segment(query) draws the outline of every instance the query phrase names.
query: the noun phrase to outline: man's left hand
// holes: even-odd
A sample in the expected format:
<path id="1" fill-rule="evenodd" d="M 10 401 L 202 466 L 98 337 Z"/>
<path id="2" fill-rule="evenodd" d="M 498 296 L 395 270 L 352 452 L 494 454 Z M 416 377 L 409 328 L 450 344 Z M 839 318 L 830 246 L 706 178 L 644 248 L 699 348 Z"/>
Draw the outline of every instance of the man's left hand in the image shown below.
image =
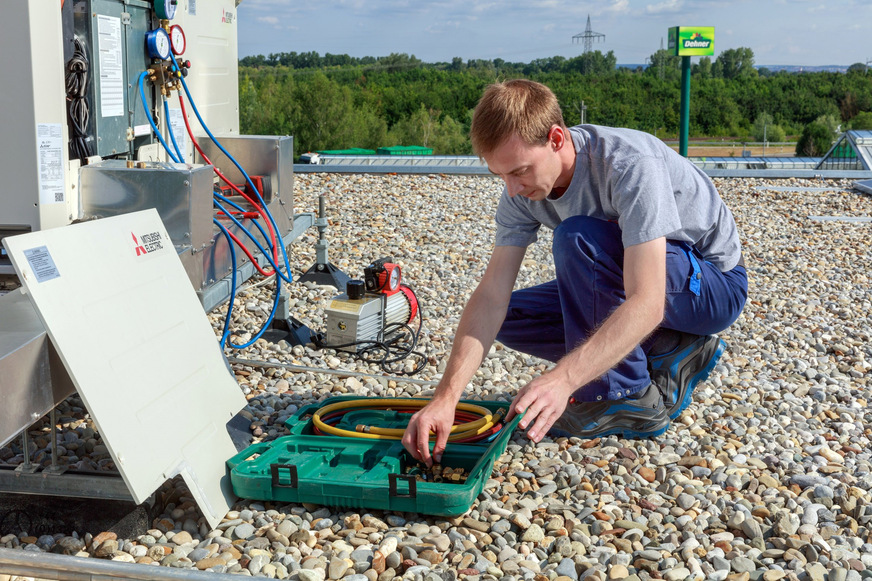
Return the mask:
<path id="1" fill-rule="evenodd" d="M 506 422 L 510 421 L 515 415 L 525 414 L 519 424 L 523 430 L 532 424 L 526 435 L 533 441 L 538 442 L 545 436 L 552 425 L 563 413 L 568 403 L 569 398 L 577 386 L 572 385 L 566 376 L 557 369 L 553 369 L 537 378 L 519 390 L 518 394 L 514 399 L 507 415 Z"/>

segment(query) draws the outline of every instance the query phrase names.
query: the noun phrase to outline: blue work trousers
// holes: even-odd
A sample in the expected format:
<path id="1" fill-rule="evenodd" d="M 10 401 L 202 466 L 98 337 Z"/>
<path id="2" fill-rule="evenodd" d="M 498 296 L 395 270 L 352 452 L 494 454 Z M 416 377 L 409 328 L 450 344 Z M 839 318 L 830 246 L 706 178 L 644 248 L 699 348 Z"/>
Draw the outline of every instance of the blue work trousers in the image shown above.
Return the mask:
<path id="1" fill-rule="evenodd" d="M 620 227 L 615 223 L 578 215 L 563 221 L 554 232 L 552 247 L 557 280 L 513 292 L 507 314 L 496 339 L 510 348 L 554 362 L 590 337 L 599 326 L 625 299 L 623 276 L 623 248 Z M 718 333 L 734 322 L 742 311 L 747 297 L 747 274 L 744 267 L 738 266 L 726 273 L 705 261 L 697 250 L 686 243 L 667 240 L 666 257 L 666 296 L 665 315 L 660 327 L 702 335 Z M 622 399 L 637 392 L 650 384 L 644 343 L 635 348 L 626 358 L 599 379 L 579 387 L 574 396 L 577 401 L 600 401 L 606 399 Z"/>

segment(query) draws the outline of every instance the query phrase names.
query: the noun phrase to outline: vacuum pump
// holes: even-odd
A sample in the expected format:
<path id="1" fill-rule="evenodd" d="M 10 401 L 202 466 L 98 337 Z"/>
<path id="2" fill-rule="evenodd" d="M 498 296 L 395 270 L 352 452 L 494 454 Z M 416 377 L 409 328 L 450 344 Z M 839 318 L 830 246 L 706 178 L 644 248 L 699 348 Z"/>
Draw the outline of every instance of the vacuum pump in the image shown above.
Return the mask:
<path id="1" fill-rule="evenodd" d="M 364 269 L 364 280 L 351 280 L 346 285 L 346 292 L 334 298 L 325 310 L 326 314 L 325 347 L 356 353 L 377 344 L 388 344 L 398 339 L 405 329 L 411 332 L 409 325 L 419 313 L 418 300 L 413 290 L 402 282 L 401 267 L 388 257 L 374 262 Z"/>

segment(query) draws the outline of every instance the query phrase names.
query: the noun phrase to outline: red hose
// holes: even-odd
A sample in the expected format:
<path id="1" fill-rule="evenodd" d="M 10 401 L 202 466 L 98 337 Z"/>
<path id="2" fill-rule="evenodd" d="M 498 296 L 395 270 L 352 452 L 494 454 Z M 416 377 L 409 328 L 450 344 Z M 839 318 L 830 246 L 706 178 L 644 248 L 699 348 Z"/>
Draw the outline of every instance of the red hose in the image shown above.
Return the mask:
<path id="1" fill-rule="evenodd" d="M 263 269 L 254 258 L 249 250 L 242 241 L 241 241 L 228 229 L 227 232 L 231 238 L 242 250 L 257 270 L 264 276 L 269 277 L 275 274 L 274 272 L 270 273 L 263 270 Z"/>
<path id="2" fill-rule="evenodd" d="M 203 151 L 193 133 L 188 120 L 183 98 L 179 93 L 179 100 L 183 119 L 188 133 L 192 141 L 193 145 L 206 163 L 212 165 L 214 171 L 218 177 L 256 209 L 259 214 L 263 217 L 268 228 L 272 245 L 273 257 L 273 262 L 278 265 L 278 258 L 276 238 L 271 222 L 267 217 L 261 205 L 253 200 L 238 187 L 227 179 L 214 165 L 208 157 Z M 253 258 L 251 254 L 237 238 L 233 237 L 236 242 L 244 249 L 245 253 L 261 274 L 268 277 L 276 274 L 274 270 L 267 272 L 262 269 Z"/>

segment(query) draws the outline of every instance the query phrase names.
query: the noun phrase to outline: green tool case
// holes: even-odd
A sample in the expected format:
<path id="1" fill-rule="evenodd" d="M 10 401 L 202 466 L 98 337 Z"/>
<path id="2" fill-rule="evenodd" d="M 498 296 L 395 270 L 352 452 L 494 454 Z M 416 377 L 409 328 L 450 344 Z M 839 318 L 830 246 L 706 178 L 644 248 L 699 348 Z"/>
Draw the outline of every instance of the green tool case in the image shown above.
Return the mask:
<path id="1" fill-rule="evenodd" d="M 448 444 L 442 458 L 442 467 L 462 468 L 467 475 L 465 482 L 441 482 L 417 481 L 413 474 L 417 461 L 409 455 L 399 440 L 379 440 L 314 434 L 311 417 L 320 407 L 342 401 L 368 399 L 354 396 L 342 396 L 302 408 L 285 423 L 292 434 L 272 441 L 252 445 L 228 460 L 232 486 L 236 495 L 245 499 L 317 504 L 349 509 L 367 508 L 455 517 L 468 511 L 489 478 L 495 461 L 504 451 L 520 416 L 514 418 L 489 442 Z M 508 410 L 508 402 L 463 401 L 483 407 L 494 413 L 499 409 Z M 398 427 L 396 413 L 382 409 L 382 427 Z M 371 418 L 379 410 L 360 410 Z"/>

